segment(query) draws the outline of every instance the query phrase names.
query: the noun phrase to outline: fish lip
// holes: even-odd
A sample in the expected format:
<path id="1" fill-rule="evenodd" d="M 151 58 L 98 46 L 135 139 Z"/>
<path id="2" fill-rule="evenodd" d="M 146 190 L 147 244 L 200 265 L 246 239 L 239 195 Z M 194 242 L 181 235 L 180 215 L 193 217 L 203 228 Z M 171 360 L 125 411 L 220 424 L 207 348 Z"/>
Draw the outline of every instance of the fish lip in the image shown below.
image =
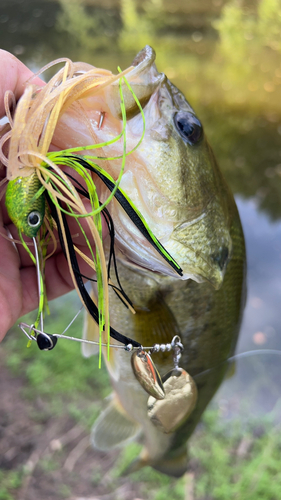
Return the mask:
<path id="1" fill-rule="evenodd" d="M 228 265 L 231 260 L 233 252 L 233 245 L 231 239 L 227 241 L 222 241 L 217 250 L 214 248 L 207 247 L 206 250 L 198 250 L 198 248 L 194 248 L 192 244 L 188 243 L 188 252 L 182 255 L 182 258 L 178 258 L 176 259 L 183 271 L 183 280 L 187 275 L 191 279 L 199 283 L 210 283 L 216 291 L 222 286 Z M 173 249 L 168 247 L 167 249 L 171 254 L 176 256 L 181 253 L 180 249 L 184 243 L 173 235 L 172 240 L 180 246 L 178 252 L 173 252 Z M 186 221 L 178 226 L 179 227 L 185 229 L 197 221 L 201 221 L 204 216 L 200 215 L 196 220 L 188 222 Z"/>
<path id="2" fill-rule="evenodd" d="M 150 100 L 151 96 L 155 93 L 166 77 L 163 73 L 159 73 L 154 63 L 156 55 L 154 50 L 148 45 L 138 53 L 129 69 L 126 77 L 139 101 L 143 109 Z M 119 81 L 116 81 L 104 91 L 110 111 L 115 118 L 119 119 L 121 118 Z M 127 120 L 129 120 L 137 114 L 139 114 L 139 109 L 134 98 L 124 82 L 122 84 L 123 98 L 127 115 Z"/>
<path id="3" fill-rule="evenodd" d="M 183 262 L 178 259 L 177 261 L 181 266 L 183 271 L 183 275 L 179 276 L 174 269 L 170 267 L 167 263 L 163 262 L 163 266 L 162 270 L 153 268 L 153 266 L 146 265 L 145 262 L 137 262 L 132 256 L 118 248 L 119 252 L 116 255 L 117 258 L 124 266 L 134 270 L 139 273 L 150 276 L 155 279 L 169 279 L 185 281 L 190 280 L 200 283 L 209 283 L 216 291 L 222 286 L 228 262 L 231 258 L 231 249 L 230 252 L 229 258 L 225 265 L 221 270 L 214 260 L 210 262 L 211 256 L 200 253 L 200 256 L 206 264 L 206 269 L 195 262 L 195 260 L 198 256 L 198 250 L 197 252 L 192 248 L 190 247 L 191 252 L 186 260 Z"/>
<path id="4" fill-rule="evenodd" d="M 155 61 L 156 55 L 156 54 L 154 50 L 151 46 L 147 45 L 135 56 L 135 57 L 131 65 L 142 69 L 143 67 L 150 66 Z"/>
<path id="5" fill-rule="evenodd" d="M 184 274 L 189 272 L 196 276 L 195 281 L 209 283 L 217 290 L 222 286 L 227 268 L 233 255 L 233 242 L 228 227 L 222 224 L 223 233 L 216 236 L 216 227 L 211 226 L 214 233 L 214 237 L 212 237 L 212 231 L 208 236 L 209 245 L 205 244 L 202 248 L 198 248 L 195 241 L 195 248 L 192 241 L 195 230 L 194 227 L 203 221 L 206 226 L 212 212 L 212 205 L 214 198 L 212 195 L 206 204 L 203 212 L 197 212 L 197 216 L 194 215 L 192 219 L 188 220 L 184 220 L 175 227 L 171 237 L 175 244 L 180 246 L 179 249 L 175 254 L 181 254 L 181 247 L 186 246 L 188 250 L 182 258 L 178 260 L 179 265 L 182 267 Z M 167 249 L 173 255 L 172 248 Z"/>
<path id="6" fill-rule="evenodd" d="M 139 82 L 143 78 L 143 83 L 150 84 L 150 94 L 154 93 L 157 87 L 159 87 L 167 78 L 164 73 L 159 73 L 155 65 L 154 64 L 156 56 L 154 49 L 150 46 L 146 45 L 136 56 L 133 61 L 132 64 L 133 69 L 127 74 L 127 78 L 133 86 L 134 82 L 134 78 L 138 78 Z"/>
<path id="7" fill-rule="evenodd" d="M 168 277 L 170 278 L 181 279 L 181 275 L 180 277 L 175 270 L 166 263 L 166 272 L 162 272 L 159 270 L 153 269 L 147 266 L 143 265 L 124 254 L 121 257 L 119 254 L 118 258 L 122 263 L 124 265 L 141 273 L 145 274 L 149 274 L 156 278 L 157 277 L 163 278 L 163 277 L 167 278 Z"/>
<path id="8" fill-rule="evenodd" d="M 180 280 L 186 281 L 190 280 L 194 281 L 198 283 L 203 283 L 203 282 L 211 284 L 217 291 L 222 285 L 225 273 L 225 270 L 221 271 L 218 269 L 214 276 L 214 273 L 211 278 L 203 269 L 197 268 L 196 270 L 192 269 L 192 262 L 190 271 L 186 270 L 183 276 L 179 276 L 171 267 L 170 273 L 167 267 L 165 272 L 158 271 L 136 262 L 132 259 L 131 259 L 126 255 L 122 255 L 122 258 L 119 254 L 118 258 L 125 266 L 138 272 L 147 275 L 149 275 L 155 279 L 160 278 Z"/>
<path id="9" fill-rule="evenodd" d="M 174 232 L 179 231 L 196 224 L 206 217 L 207 217 L 207 214 L 205 210 L 203 213 L 202 213 L 198 216 L 190 220 L 186 220 L 180 223 L 175 227 Z"/>
<path id="10" fill-rule="evenodd" d="M 209 283 L 215 290 L 219 290 L 223 283 L 225 271 L 217 271 L 217 273 L 211 277 L 207 276 L 203 269 L 198 268 L 195 273 L 194 271 L 184 273 L 184 277 L 180 277 L 176 272 L 173 274 L 164 273 L 139 264 L 127 258 L 122 259 L 123 264 L 136 271 L 145 275 L 149 275 L 155 279 L 167 278 L 186 281 L 191 280 L 198 283 Z"/>
<path id="11" fill-rule="evenodd" d="M 128 72 L 126 76 L 129 81 L 133 84 L 135 78 L 140 83 L 142 79 L 144 84 L 149 84 L 156 88 L 162 81 L 166 79 L 166 75 L 159 73 L 154 63 L 156 56 L 154 49 L 147 44 L 136 56 L 133 61 L 131 65 L 132 69 Z"/>

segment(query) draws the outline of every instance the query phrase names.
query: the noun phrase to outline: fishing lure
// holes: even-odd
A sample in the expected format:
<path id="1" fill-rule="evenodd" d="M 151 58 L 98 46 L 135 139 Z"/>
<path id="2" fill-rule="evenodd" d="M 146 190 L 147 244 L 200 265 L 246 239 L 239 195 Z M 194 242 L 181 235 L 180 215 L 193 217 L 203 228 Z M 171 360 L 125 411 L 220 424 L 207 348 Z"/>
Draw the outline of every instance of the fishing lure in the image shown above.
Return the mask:
<path id="1" fill-rule="evenodd" d="M 55 345 L 58 337 L 44 335 L 44 315 L 48 308 L 44 275 L 46 260 L 56 251 L 57 243 L 54 231 L 57 231 L 62 250 L 67 260 L 73 283 L 82 303 L 99 326 L 99 342 L 100 348 L 104 342 L 110 347 L 109 340 L 110 336 L 123 344 L 139 347 L 139 343 L 121 334 L 110 326 L 109 315 L 108 286 L 112 286 L 126 306 L 134 312 L 133 305 L 119 282 L 114 251 L 114 224 L 106 208 L 114 196 L 147 240 L 178 274 L 182 274 L 181 268 L 154 235 L 141 214 L 124 191 L 119 186 L 125 166 L 126 158 L 138 148 L 142 141 L 145 131 L 145 119 L 141 105 L 125 76 L 132 68 L 114 75 L 108 71 L 95 68 L 89 70 L 88 65 L 75 63 L 67 59 L 60 59 L 44 67 L 39 74 L 52 65 L 62 61 L 65 65 L 43 88 L 38 89 L 33 85 L 28 85 L 16 108 L 14 120 L 12 119 L 8 104 L 9 100 L 6 96 L 6 113 L 10 120 L 11 130 L 0 140 L 0 152 L 6 140 L 10 139 L 9 156 L 8 160 L 1 151 L 1 160 L 7 167 L 7 179 L 6 204 L 9 216 L 18 229 L 20 240 L 36 266 L 38 281 L 39 302 L 37 317 L 32 328 L 36 333 L 40 322 L 40 330 L 37 336 L 37 343 L 40 348 L 52 349 Z M 118 82 L 120 99 L 120 113 L 122 117 L 122 130 L 117 136 L 103 143 L 97 143 L 93 134 L 93 144 L 71 148 L 61 151 L 49 151 L 58 121 L 70 107 L 79 116 L 84 113 L 81 101 L 85 96 L 97 96 L 106 87 Z M 142 116 L 143 122 L 143 132 L 136 146 L 127 152 L 126 143 L 126 108 L 124 100 L 124 88 L 131 95 Z M 83 275 L 80 270 L 78 257 L 82 258 L 96 274 L 98 296 L 96 304 L 86 289 L 83 278 L 92 279 Z M 73 218 L 85 240 L 90 257 L 75 245 L 68 223 L 68 217 Z M 120 160 L 121 164 L 119 176 L 116 181 L 96 162 Z M 102 227 L 101 212 L 105 217 L 111 240 L 109 257 L 107 265 L 102 240 Z M 98 149 L 102 154 L 105 148 L 123 140 L 123 152 L 121 156 L 112 156 L 104 154 L 95 155 L 91 152 Z M 109 195 L 102 204 L 99 200 L 94 178 L 99 178 L 109 191 Z M 111 282 L 110 275 L 110 268 L 112 260 L 115 267 L 118 285 Z M 89 231 L 94 242 L 92 246 L 80 219 L 85 219 Z M 87 212 L 81 199 L 81 195 L 90 200 L 91 210 Z M 32 238 L 35 251 L 34 257 L 24 236 Z M 101 111 L 99 127 L 105 117 Z M 52 242 L 54 249 L 48 254 L 48 248 Z"/>
<path id="2" fill-rule="evenodd" d="M 133 352 L 131 358 L 132 370 L 137 380 L 149 396 L 147 404 L 148 406 L 148 415 L 153 424 L 160 428 L 162 432 L 167 433 L 173 432 L 188 416 L 193 410 L 196 404 L 197 398 L 197 388 L 194 379 L 183 369 L 179 367 L 179 363 L 183 347 L 179 336 L 175 336 L 169 344 L 155 344 L 149 347 L 137 346 L 130 344 L 125 346 L 111 344 L 109 348 L 122 348 L 129 352 Z M 62 334 L 48 334 L 35 328 L 34 325 L 29 326 L 25 323 L 20 323 L 20 328 L 30 341 L 36 341 L 41 349 L 50 350 L 55 346 L 58 338 L 62 338 L 90 344 L 97 345 L 97 342 L 66 336 L 65 332 L 77 317 L 77 314 Z M 159 351 L 166 352 L 173 351 L 173 355 L 174 367 L 162 379 L 151 357 L 152 354 Z M 109 344 L 101 344 L 105 347 Z"/>
<path id="3" fill-rule="evenodd" d="M 110 343 L 110 349 L 122 349 L 131 354 L 132 369 L 136 378 L 148 395 L 147 406 L 147 415 L 151 422 L 162 432 L 166 434 L 174 432 L 188 417 L 196 406 L 198 396 L 197 383 L 200 387 L 200 380 L 223 364 L 227 363 L 231 365 L 235 360 L 252 357 L 258 355 L 281 355 L 281 351 L 268 349 L 255 350 L 237 354 L 221 362 L 220 365 L 200 372 L 192 377 L 188 372 L 179 366 L 181 357 L 184 347 L 180 338 L 177 334 L 169 343 L 140 347 L 129 344 L 125 346 Z M 59 338 L 87 344 L 98 345 L 97 342 L 64 335 L 78 316 L 79 311 L 62 334 L 48 334 L 25 323 L 20 323 L 20 328 L 30 341 L 34 341 L 41 344 L 41 348 L 51 350 Z M 173 357 L 173 368 L 161 377 L 152 359 L 153 354 L 159 352 L 171 352 Z"/>

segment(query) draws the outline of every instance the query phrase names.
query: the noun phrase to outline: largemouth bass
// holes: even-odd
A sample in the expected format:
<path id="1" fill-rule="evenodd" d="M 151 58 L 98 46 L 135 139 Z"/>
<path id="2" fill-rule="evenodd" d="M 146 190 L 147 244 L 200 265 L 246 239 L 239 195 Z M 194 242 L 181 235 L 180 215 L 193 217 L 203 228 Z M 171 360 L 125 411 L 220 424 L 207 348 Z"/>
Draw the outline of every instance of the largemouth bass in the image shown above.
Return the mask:
<path id="1" fill-rule="evenodd" d="M 147 405 L 148 395 L 133 374 L 129 352 L 121 349 L 111 349 L 109 358 L 105 358 L 115 393 L 108 407 L 97 420 L 92 433 L 93 444 L 100 449 L 107 450 L 138 436 L 144 446 L 143 451 L 131 470 L 143 465 L 149 465 L 167 474 L 178 477 L 187 470 L 187 441 L 193 432 L 204 410 L 220 385 L 227 367 L 225 360 L 234 353 L 245 300 L 245 248 L 242 228 L 234 199 L 218 167 L 199 120 L 184 96 L 165 76 L 156 70 L 154 50 L 147 46 L 135 58 L 132 69 L 126 76 L 143 107 L 146 123 L 145 136 L 140 146 L 127 160 L 120 186 L 130 197 L 156 236 L 182 269 L 182 277 L 178 275 L 147 242 L 115 199 L 109 206 L 115 229 L 115 245 L 120 282 L 135 306 L 136 314 L 127 309 L 114 292 L 110 290 L 110 322 L 115 329 L 145 346 L 170 343 L 175 335 L 179 335 L 184 348 L 180 365 L 196 381 L 198 396 L 195 408 L 176 430 L 166 434 L 149 419 Z M 67 111 L 58 124 L 55 135 L 55 144 L 59 149 L 89 144 L 94 136 L 99 143 L 116 136 L 121 127 L 120 100 L 117 84 L 112 84 L 96 97 L 83 99 L 83 108 L 88 116 L 85 124 L 77 114 Z M 142 118 L 134 100 L 124 87 L 126 112 L 128 117 L 126 138 L 128 151 L 134 147 L 142 131 Z M 171 353 L 159 352 L 151 355 L 162 377 L 174 367 Z M 92 318 L 88 316 L 84 330 L 84 338 L 94 341 L 98 335 L 98 329 Z M 120 168 L 118 161 L 105 162 L 101 164 L 115 180 Z M 122 145 L 112 145 L 111 154 L 115 157 L 122 154 Z M 107 195 L 104 185 L 98 184 L 99 196 L 102 202 Z M 94 353 L 93 347 L 85 345 L 82 350 L 87 357 Z"/>

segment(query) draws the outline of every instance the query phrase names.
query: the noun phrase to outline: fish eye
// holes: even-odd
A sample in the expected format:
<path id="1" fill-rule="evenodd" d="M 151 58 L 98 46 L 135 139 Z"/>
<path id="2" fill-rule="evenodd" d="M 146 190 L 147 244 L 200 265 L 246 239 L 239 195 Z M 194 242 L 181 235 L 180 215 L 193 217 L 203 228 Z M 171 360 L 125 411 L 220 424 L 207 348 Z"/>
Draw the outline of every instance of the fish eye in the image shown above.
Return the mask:
<path id="1" fill-rule="evenodd" d="M 177 130 L 185 142 L 189 143 L 191 145 L 198 143 L 201 138 L 203 133 L 203 129 L 201 123 L 195 115 L 189 112 L 184 111 L 180 111 L 174 114 L 174 122 Z"/>
<path id="2" fill-rule="evenodd" d="M 33 211 L 29 213 L 27 217 L 27 222 L 30 227 L 35 228 L 39 226 L 41 222 L 41 216 L 40 212 L 37 211 Z"/>

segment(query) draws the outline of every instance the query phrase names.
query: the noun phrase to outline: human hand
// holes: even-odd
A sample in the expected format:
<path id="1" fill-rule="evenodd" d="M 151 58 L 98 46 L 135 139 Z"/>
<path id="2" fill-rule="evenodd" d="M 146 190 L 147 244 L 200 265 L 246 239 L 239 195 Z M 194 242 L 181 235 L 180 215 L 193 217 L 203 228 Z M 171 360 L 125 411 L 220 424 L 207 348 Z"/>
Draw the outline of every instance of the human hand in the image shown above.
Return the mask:
<path id="1" fill-rule="evenodd" d="M 38 292 L 36 270 L 34 265 L 22 245 L 14 246 L 4 235 L 18 239 L 17 231 L 8 216 L 5 204 L 5 197 L 2 197 L 0 205 L 0 342 L 9 329 L 19 317 L 35 309 L 38 305 Z M 0 118 L 5 115 L 4 104 L 4 95 L 7 90 L 11 90 L 15 95 L 17 101 L 23 94 L 25 82 L 34 74 L 14 56 L 4 50 L 0 50 Z M 53 299 L 66 293 L 73 289 L 73 285 L 66 259 L 59 245 L 53 256 L 46 261 L 46 287 L 48 299 Z M 75 243 L 84 253 L 89 254 L 84 238 L 76 238 Z M 81 273 L 86 275 L 90 273 L 89 268 L 81 258 L 79 262 Z M 2 166 L 0 170 L 0 181 L 6 176 L 6 169 Z M 45 84 L 37 77 L 31 82 L 40 86 Z M 107 232 L 104 228 L 104 237 Z"/>

